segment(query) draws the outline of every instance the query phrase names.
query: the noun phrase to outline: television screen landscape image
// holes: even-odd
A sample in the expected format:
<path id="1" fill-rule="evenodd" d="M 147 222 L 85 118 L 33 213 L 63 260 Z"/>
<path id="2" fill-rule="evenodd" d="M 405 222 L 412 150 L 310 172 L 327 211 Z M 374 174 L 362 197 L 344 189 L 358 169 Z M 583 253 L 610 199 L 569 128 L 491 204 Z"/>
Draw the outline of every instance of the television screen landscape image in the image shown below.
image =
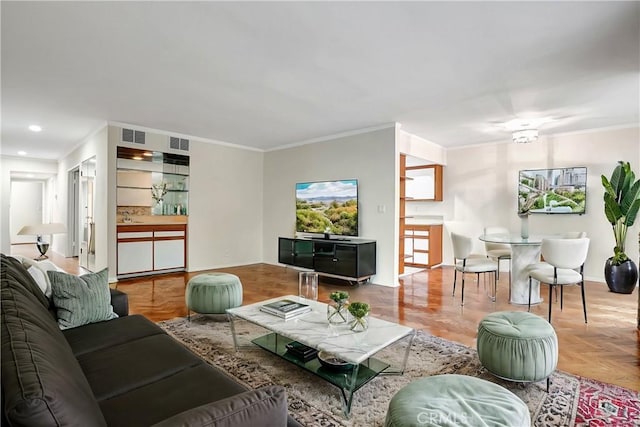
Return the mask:
<path id="1" fill-rule="evenodd" d="M 329 181 L 302 183 L 296 183 L 296 231 L 312 233 L 327 233 L 335 235 L 358 236 L 358 185 L 357 180 L 336 180 Z"/>
<path id="2" fill-rule="evenodd" d="M 574 167 L 570 168 L 540 169 L 536 170 L 522 170 L 519 174 L 518 201 L 518 212 L 554 214 L 584 214 L 586 203 L 586 185 L 587 171 L 586 167 Z"/>

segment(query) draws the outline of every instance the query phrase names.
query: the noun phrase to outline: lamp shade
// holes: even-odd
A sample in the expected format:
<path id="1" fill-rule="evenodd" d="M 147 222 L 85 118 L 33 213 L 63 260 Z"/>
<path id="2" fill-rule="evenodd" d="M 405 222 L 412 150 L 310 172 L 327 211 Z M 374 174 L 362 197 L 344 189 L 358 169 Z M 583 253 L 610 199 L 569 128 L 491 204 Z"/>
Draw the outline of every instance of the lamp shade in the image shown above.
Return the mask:
<path id="1" fill-rule="evenodd" d="M 66 233 L 67 231 L 65 225 L 61 223 L 42 223 L 44 224 L 25 225 L 18 233 L 18 235 L 46 235 Z"/>

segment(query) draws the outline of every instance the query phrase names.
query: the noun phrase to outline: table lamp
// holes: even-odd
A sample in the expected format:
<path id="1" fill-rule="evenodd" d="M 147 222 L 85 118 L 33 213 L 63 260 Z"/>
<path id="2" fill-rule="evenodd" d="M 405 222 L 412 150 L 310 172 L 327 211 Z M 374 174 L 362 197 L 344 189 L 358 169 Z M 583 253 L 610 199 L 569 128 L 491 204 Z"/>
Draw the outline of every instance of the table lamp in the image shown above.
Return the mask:
<path id="1" fill-rule="evenodd" d="M 47 259 L 46 253 L 48 250 L 50 243 L 42 240 L 43 235 L 49 235 L 67 233 L 66 228 L 64 224 L 60 223 L 41 223 L 43 224 L 25 225 L 18 233 L 18 235 L 33 235 L 37 236 L 36 246 L 41 255 L 37 259 Z"/>

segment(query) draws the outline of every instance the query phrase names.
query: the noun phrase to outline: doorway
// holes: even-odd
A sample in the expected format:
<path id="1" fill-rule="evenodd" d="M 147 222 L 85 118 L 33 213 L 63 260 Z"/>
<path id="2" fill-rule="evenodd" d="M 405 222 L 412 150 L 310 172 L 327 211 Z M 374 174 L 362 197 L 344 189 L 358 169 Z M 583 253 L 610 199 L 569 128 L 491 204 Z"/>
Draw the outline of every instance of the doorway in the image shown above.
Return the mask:
<path id="1" fill-rule="evenodd" d="M 79 261 L 80 266 L 90 271 L 95 271 L 95 261 L 96 257 L 95 248 L 95 227 L 94 216 L 95 194 L 96 160 L 95 156 L 82 162 L 80 169 L 79 202 L 80 209 L 79 213 L 80 246 Z"/>
<path id="2" fill-rule="evenodd" d="M 35 243 L 35 236 L 31 235 L 18 235 L 18 232 L 26 225 L 34 225 L 44 223 L 43 211 L 44 199 L 44 181 L 22 180 L 11 179 L 9 219 L 10 231 L 10 244 L 14 244 Z"/>
<path id="3" fill-rule="evenodd" d="M 79 183 L 80 171 L 78 166 L 68 173 L 68 216 L 67 230 L 68 230 L 67 248 L 66 252 L 68 257 L 79 257 L 79 249 L 78 238 L 80 225 L 79 224 L 79 196 L 80 192 L 79 187 Z"/>

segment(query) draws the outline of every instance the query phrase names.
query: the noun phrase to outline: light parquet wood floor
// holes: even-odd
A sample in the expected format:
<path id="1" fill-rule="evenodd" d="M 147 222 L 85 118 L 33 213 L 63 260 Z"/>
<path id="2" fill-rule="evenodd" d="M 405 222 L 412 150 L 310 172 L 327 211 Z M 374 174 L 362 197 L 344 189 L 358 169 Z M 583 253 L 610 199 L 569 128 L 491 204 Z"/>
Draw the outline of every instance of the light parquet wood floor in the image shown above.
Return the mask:
<path id="1" fill-rule="evenodd" d="M 606 284 L 587 282 L 586 293 L 589 324 L 584 324 L 579 287 L 572 286 L 565 288 L 564 309 L 560 312 L 560 303 L 553 303 L 552 323 L 558 334 L 560 352 L 558 368 L 569 373 L 619 385 L 640 391 L 640 335 L 636 328 L 637 295 L 618 295 L 608 291 Z M 402 287 L 394 288 L 368 284 L 352 287 L 342 282 L 321 278 L 319 289 L 319 300 L 328 301 L 328 293 L 342 288 L 351 294 L 350 300 L 368 301 L 372 306 L 372 315 L 388 320 L 398 322 L 475 348 L 478 322 L 488 313 L 505 310 L 513 311 L 526 310 L 526 306 L 508 304 L 508 275 L 501 275 L 496 303 L 489 299 L 482 282 L 477 287 L 472 275 L 467 276 L 465 291 L 465 307 L 460 306 L 460 286 L 456 290 L 456 295 L 452 297 L 453 269 L 439 268 L 416 273 L 401 279 Z M 130 312 L 142 314 L 157 322 L 187 314 L 184 298 L 184 290 L 189 279 L 201 272 L 162 275 L 124 280 L 117 283 L 117 288 L 129 294 Z M 244 303 L 251 303 L 273 297 L 297 293 L 297 270 L 263 263 L 211 271 L 224 271 L 238 275 L 243 283 Z M 71 273 L 78 273 L 77 260 L 64 258 L 54 253 L 50 255 L 52 261 Z M 548 287 L 544 284 L 540 290 L 546 302 L 532 308 L 532 312 L 547 318 Z M 35 246 L 17 245 L 12 247 L 12 252 L 34 257 Z"/>

